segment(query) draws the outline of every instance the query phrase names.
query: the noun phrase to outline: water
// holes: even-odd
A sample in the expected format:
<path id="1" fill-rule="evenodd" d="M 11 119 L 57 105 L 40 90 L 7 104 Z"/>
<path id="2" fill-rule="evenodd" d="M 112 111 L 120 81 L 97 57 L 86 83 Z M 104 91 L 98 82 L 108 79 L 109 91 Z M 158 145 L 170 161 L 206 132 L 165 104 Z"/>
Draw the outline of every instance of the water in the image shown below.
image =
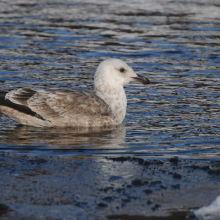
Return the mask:
<path id="1" fill-rule="evenodd" d="M 0 90 L 8 91 L 13 88 L 28 86 L 41 88 L 52 87 L 72 87 L 82 89 L 93 89 L 93 76 L 96 68 L 100 61 L 110 57 L 119 58 L 131 65 L 135 71 L 149 78 L 153 83 L 146 86 L 135 83 L 131 83 L 126 89 L 128 100 L 128 106 L 126 118 L 122 125 L 111 130 L 93 129 L 50 129 L 25 127 L 19 126 L 5 116 L 1 116 L 0 125 L 0 150 L 21 153 L 55 155 L 138 155 L 145 157 L 165 157 L 177 156 L 183 158 L 198 158 L 202 159 L 219 158 L 220 132 L 219 102 L 220 94 L 219 84 L 220 78 L 220 4 L 218 0 L 180 1 L 159 0 L 105 1 L 73 1 L 67 0 L 61 1 L 28 1 L 24 0 L 10 1 L 0 1 Z"/>

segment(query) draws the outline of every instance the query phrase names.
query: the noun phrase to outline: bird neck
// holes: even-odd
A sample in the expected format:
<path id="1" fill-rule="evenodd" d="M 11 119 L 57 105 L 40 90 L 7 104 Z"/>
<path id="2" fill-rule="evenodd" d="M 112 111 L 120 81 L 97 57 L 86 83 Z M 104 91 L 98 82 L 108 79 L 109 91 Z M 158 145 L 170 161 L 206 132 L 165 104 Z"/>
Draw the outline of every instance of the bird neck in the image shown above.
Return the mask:
<path id="1" fill-rule="evenodd" d="M 127 101 L 127 100 L 124 88 L 121 86 L 116 87 L 107 89 L 106 89 L 103 91 L 102 91 L 97 88 L 96 87 L 96 92 L 98 96 L 104 100 L 111 108 L 115 117 L 117 118 L 118 123 L 122 123 L 126 113 Z"/>

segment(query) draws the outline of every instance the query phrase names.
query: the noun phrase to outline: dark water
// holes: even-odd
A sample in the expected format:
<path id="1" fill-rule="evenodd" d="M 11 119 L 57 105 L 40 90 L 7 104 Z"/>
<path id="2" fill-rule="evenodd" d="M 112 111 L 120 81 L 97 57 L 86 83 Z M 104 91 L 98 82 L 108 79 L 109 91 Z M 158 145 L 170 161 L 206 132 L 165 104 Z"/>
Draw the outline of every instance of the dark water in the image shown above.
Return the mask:
<path id="1" fill-rule="evenodd" d="M 220 91 L 219 87 L 220 77 L 220 4 L 218 0 L 180 1 L 159 0 L 107 1 L 76 1 L 72 0 L 56 1 L 17 0 L 17 1 L 0 1 L 0 90 L 8 91 L 21 86 L 45 87 L 71 87 L 85 89 L 92 89 L 95 69 L 100 61 L 110 57 L 119 58 L 127 62 L 138 73 L 142 74 L 151 80 L 152 84 L 147 86 L 131 83 L 126 89 L 128 100 L 128 106 L 126 118 L 124 124 L 112 130 L 56 129 L 43 129 L 19 126 L 5 116 L 1 116 L 0 125 L 0 149 L 33 154 L 62 155 L 140 155 L 148 157 L 165 157 L 178 156 L 184 158 L 220 158 L 220 128 L 219 105 Z"/>

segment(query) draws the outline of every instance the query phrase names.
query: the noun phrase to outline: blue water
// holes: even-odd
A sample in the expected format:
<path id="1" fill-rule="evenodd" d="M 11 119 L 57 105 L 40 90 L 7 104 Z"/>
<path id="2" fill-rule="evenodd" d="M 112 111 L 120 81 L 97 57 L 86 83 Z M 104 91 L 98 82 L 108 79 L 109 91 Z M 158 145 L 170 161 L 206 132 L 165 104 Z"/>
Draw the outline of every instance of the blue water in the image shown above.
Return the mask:
<path id="1" fill-rule="evenodd" d="M 137 72 L 149 78 L 152 84 L 146 86 L 134 83 L 130 83 L 126 88 L 128 103 L 127 115 L 122 126 L 109 130 L 86 131 L 82 129 L 37 129 L 19 126 L 13 121 L 2 115 L 0 121 L 0 150 L 29 154 L 63 155 L 67 156 L 78 155 L 140 155 L 144 157 L 168 157 L 177 156 L 183 158 L 198 158 L 202 159 L 219 158 L 220 134 L 219 104 L 220 92 L 219 86 L 220 76 L 220 40 L 219 36 L 220 10 L 219 5 L 214 1 L 204 1 L 200 4 L 192 1 L 167 1 L 161 2 L 139 0 L 139 5 L 135 0 L 128 3 L 114 1 L 108 2 L 104 1 L 85 3 L 68 3 L 64 1 L 58 3 L 38 1 L 22 3 L 18 1 L 1 2 L 0 29 L 0 88 L 5 91 L 24 86 L 30 86 L 42 88 L 53 87 L 72 87 L 80 89 L 93 89 L 93 76 L 96 68 L 100 61 L 110 57 L 119 58 L 127 62 Z"/>

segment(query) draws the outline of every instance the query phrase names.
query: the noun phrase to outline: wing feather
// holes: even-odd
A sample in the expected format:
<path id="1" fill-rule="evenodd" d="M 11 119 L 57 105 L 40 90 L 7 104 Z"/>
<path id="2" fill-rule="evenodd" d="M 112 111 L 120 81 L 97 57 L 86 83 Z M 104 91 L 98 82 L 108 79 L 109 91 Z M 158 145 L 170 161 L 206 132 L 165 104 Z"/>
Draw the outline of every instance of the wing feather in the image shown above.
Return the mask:
<path id="1" fill-rule="evenodd" d="M 15 90 L 13 90 L 6 94 L 5 98 L 16 104 L 21 105 L 28 106 L 27 104 L 27 100 L 33 96 L 33 95 L 37 92 L 32 89 L 27 87 L 28 88 L 22 88 Z"/>
<path id="2" fill-rule="evenodd" d="M 25 106 L 29 108 L 34 112 L 35 112 L 46 120 L 57 123 L 63 122 L 68 123 L 71 121 L 75 121 L 80 120 L 81 117 L 86 118 L 86 120 L 90 122 L 96 120 L 96 118 L 104 117 L 112 115 L 111 108 L 101 98 L 97 96 L 95 92 L 90 92 L 78 90 L 34 90 L 30 88 L 21 88 L 23 89 L 14 90 L 10 92 L 6 95 L 6 99 L 7 99 L 14 103 Z"/>

